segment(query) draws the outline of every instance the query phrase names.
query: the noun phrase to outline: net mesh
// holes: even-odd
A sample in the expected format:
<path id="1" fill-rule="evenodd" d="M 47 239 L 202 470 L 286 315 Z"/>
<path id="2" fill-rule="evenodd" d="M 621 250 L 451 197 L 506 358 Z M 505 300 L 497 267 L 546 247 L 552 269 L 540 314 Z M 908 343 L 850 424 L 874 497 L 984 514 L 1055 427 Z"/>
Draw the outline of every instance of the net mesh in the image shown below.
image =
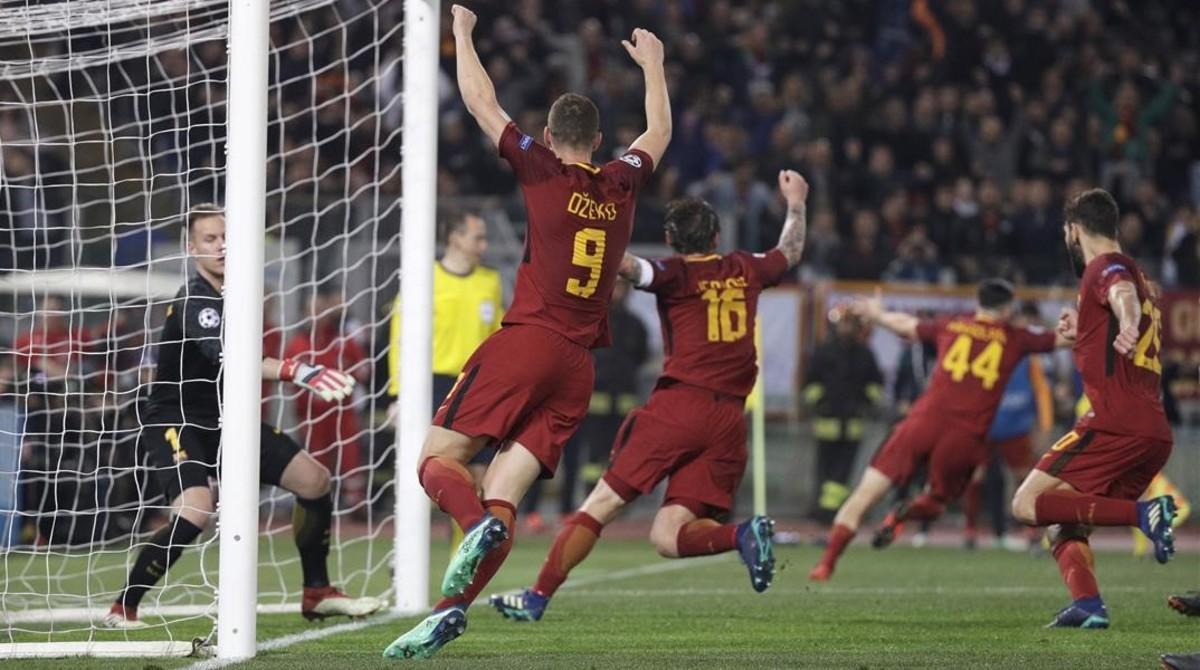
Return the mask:
<path id="1" fill-rule="evenodd" d="M 101 630 L 98 621 L 120 590 L 135 556 L 167 517 L 168 505 L 157 479 L 148 473 L 138 437 L 166 306 L 188 276 L 182 214 L 197 203 L 220 202 L 224 190 L 228 12 L 225 0 L 75 0 L 55 3 L 8 3 L 0 12 L 0 600 L 6 642 L 124 638 Z M 293 386 L 264 386 L 263 419 L 293 436 L 333 472 L 335 505 L 330 575 L 350 593 L 384 595 L 390 587 L 391 435 L 386 419 L 388 325 L 399 267 L 400 4 L 374 0 L 283 0 L 271 4 L 264 356 L 289 355 L 350 370 L 361 382 L 353 399 L 339 404 L 317 404 Z M 212 631 L 218 577 L 215 535 L 210 528 L 142 602 L 142 618 L 157 629 L 152 638 L 189 639 Z M 267 487 L 261 501 L 260 606 L 298 610 L 301 570 L 290 532 L 292 495 Z"/>

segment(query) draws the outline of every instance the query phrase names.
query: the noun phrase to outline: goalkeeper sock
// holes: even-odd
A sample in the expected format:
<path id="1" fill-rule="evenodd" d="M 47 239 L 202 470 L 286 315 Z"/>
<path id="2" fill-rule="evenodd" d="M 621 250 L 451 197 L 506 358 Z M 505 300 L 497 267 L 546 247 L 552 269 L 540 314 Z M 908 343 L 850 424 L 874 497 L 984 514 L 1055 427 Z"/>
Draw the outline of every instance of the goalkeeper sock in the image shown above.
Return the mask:
<path id="1" fill-rule="evenodd" d="M 907 511 L 903 520 L 918 520 L 925 521 L 934 520 L 940 517 L 944 510 L 944 505 L 930 494 L 922 494 L 909 504 Z"/>
<path id="2" fill-rule="evenodd" d="M 456 521 L 461 529 L 468 530 L 484 516 L 484 506 L 480 501 L 472 476 L 464 465 L 450 458 L 434 456 L 426 459 L 419 468 L 418 478 L 429 498 Z"/>
<path id="3" fill-rule="evenodd" d="M 603 527 L 600 522 L 586 512 L 578 511 L 566 518 L 561 529 L 558 533 L 543 565 L 533 588 L 537 593 L 548 598 L 552 596 L 565 580 L 572 569 L 586 558 L 598 540 Z"/>
<path id="4" fill-rule="evenodd" d="M 443 598 L 435 604 L 434 610 L 438 611 L 451 607 L 455 607 L 466 610 L 488 583 L 502 565 L 512 548 L 516 527 L 516 509 L 514 505 L 504 500 L 487 500 L 482 502 L 487 511 L 504 523 L 508 531 L 508 535 L 504 542 L 489 552 L 479 565 L 474 579 L 461 595 L 453 597 Z"/>
<path id="5" fill-rule="evenodd" d="M 119 595 L 116 602 L 135 610 L 144 596 L 166 573 L 182 553 L 184 548 L 194 542 L 204 530 L 184 518 L 176 516 L 154 534 L 149 543 L 139 553 L 129 574 L 126 588 Z"/>
<path id="6" fill-rule="evenodd" d="M 679 530 L 676 539 L 678 557 L 687 557 L 716 554 L 732 550 L 737 546 L 736 538 L 737 526 L 733 524 L 727 524 L 723 525 L 711 519 L 698 519 L 683 525 Z"/>
<path id="7" fill-rule="evenodd" d="M 1057 543 L 1051 551 L 1057 563 L 1063 580 L 1066 585 L 1073 600 L 1099 597 L 1099 590 L 1094 571 L 1094 558 L 1088 539 L 1073 538 Z"/>
<path id="8" fill-rule="evenodd" d="M 1035 501 L 1035 510 L 1037 525 L 1042 526 L 1054 524 L 1079 524 L 1091 526 L 1138 526 L 1137 501 L 1119 499 L 1061 491 L 1041 493 Z"/>
<path id="9" fill-rule="evenodd" d="M 294 540 L 300 556 L 304 588 L 324 588 L 329 585 L 327 558 L 330 548 L 330 533 L 333 508 L 332 498 L 330 493 L 316 499 L 307 499 L 296 497 L 293 513 L 293 528 Z"/>

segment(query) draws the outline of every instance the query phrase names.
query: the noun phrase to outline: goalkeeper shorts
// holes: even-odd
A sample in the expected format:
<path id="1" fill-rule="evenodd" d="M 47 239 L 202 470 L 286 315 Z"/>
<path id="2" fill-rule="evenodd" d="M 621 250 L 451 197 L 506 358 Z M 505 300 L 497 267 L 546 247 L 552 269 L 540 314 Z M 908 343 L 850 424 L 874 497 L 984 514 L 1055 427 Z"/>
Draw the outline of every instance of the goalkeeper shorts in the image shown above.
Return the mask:
<path id="1" fill-rule="evenodd" d="M 208 487 L 210 478 L 218 477 L 220 429 L 189 425 L 171 426 L 162 424 L 143 427 L 139 441 L 151 467 L 169 502 L 175 500 L 184 490 L 194 487 Z M 264 423 L 261 427 L 261 437 L 259 462 L 261 483 L 279 486 L 285 468 L 302 449 L 293 439 L 279 429 Z M 239 445 L 233 443 L 230 448 L 237 449 Z"/>

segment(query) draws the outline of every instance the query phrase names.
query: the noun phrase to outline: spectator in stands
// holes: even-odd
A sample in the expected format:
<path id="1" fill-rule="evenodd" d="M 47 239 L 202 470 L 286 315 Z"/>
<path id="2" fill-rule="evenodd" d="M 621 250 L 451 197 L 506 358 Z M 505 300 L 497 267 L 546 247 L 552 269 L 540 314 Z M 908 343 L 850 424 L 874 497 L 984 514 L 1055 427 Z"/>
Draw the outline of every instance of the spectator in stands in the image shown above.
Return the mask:
<path id="1" fill-rule="evenodd" d="M 87 338 L 81 322 L 82 315 L 72 312 L 58 295 L 46 294 L 41 299 L 27 328 L 22 328 L 14 343 L 17 375 L 29 379 L 39 372 L 50 378 L 58 379 L 70 375 L 79 377 Z"/>

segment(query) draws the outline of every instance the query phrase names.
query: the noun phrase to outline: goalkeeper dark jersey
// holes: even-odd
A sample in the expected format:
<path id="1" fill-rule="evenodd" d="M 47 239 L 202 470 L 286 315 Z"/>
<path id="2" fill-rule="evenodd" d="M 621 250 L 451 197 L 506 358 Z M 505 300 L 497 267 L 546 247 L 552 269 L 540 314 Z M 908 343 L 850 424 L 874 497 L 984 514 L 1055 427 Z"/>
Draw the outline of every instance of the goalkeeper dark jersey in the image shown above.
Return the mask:
<path id="1" fill-rule="evenodd" d="M 149 395 L 147 424 L 186 424 L 214 428 L 219 426 L 221 399 L 223 296 L 201 275 L 194 274 L 169 305 L 157 349 L 157 371 Z"/>

